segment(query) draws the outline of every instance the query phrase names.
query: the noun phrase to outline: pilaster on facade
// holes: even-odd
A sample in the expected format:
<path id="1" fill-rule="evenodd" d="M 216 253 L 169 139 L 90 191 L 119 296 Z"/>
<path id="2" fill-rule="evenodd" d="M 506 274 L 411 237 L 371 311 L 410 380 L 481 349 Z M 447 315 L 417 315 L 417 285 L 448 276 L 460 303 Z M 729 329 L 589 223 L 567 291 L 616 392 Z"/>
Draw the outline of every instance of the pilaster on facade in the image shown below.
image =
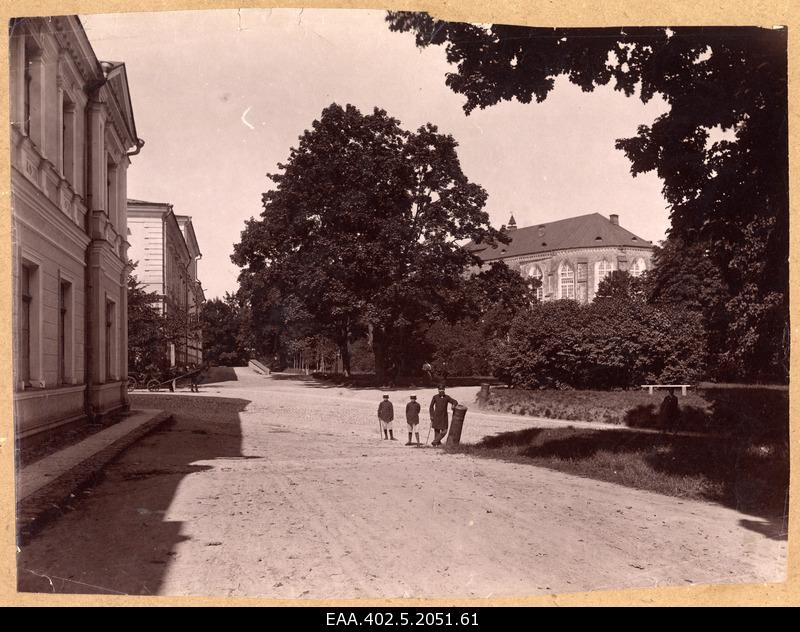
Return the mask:
<path id="1" fill-rule="evenodd" d="M 77 16 L 13 19 L 10 31 L 11 177 L 12 231 L 14 240 L 15 420 L 20 437 L 48 430 L 86 415 L 104 414 L 126 405 L 127 345 L 125 319 L 127 283 L 124 205 L 129 149 L 142 146 L 136 135 L 124 64 L 103 64 L 97 59 Z M 109 198 L 116 202 L 117 216 L 109 218 Z M 110 155 L 114 178 L 108 180 Z"/>

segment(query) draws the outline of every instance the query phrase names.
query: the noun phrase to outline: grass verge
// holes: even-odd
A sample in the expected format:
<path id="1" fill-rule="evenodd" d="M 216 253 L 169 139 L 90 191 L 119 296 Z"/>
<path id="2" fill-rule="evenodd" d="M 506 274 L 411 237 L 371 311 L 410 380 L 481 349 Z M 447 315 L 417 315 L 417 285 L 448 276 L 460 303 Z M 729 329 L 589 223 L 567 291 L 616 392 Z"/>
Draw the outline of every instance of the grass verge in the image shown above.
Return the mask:
<path id="1" fill-rule="evenodd" d="M 616 391 L 570 390 L 530 390 L 493 387 L 487 398 L 478 400 L 482 409 L 499 412 L 576 421 L 587 421 L 623 425 L 653 427 L 656 423 L 658 409 L 664 397 L 664 393 L 650 395 L 644 390 Z M 678 397 L 680 407 L 686 417 L 702 416 L 707 410 L 710 402 L 696 393 Z M 697 423 L 686 423 L 693 426 Z"/>
<path id="2" fill-rule="evenodd" d="M 747 513 L 782 520 L 786 513 L 789 475 L 788 456 L 788 442 L 768 442 L 740 436 L 703 437 L 616 430 L 601 431 L 570 428 L 548 429 L 531 428 L 487 437 L 477 444 L 466 444 L 450 450 L 455 452 L 486 458 L 495 458 L 544 467 L 568 473 L 683 498 L 714 501 Z"/>

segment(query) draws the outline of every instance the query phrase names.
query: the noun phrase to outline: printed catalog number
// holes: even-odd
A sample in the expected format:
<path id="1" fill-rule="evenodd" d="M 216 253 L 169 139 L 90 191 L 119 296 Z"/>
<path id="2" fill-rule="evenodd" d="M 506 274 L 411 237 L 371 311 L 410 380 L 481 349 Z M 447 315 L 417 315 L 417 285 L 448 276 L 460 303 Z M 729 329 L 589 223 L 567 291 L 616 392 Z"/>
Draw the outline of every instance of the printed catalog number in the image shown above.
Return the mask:
<path id="1" fill-rule="evenodd" d="M 458 614 L 447 612 L 414 612 L 410 613 L 404 612 L 379 612 L 368 612 L 360 618 L 353 612 L 327 612 L 326 622 L 328 626 L 349 625 L 392 626 L 478 626 L 477 612 L 465 612 Z"/>

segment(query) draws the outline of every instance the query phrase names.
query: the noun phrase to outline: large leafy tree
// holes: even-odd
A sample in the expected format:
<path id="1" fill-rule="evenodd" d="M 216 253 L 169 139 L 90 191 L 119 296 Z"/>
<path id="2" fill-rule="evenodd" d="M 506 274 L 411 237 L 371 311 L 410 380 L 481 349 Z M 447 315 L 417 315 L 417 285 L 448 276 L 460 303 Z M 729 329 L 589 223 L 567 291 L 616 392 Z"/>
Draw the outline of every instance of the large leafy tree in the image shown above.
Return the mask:
<path id="1" fill-rule="evenodd" d="M 159 296 L 153 292 L 147 292 L 134 275 L 130 274 L 128 278 L 127 298 L 128 308 L 128 354 L 129 370 L 137 372 L 144 372 L 148 367 L 153 366 L 163 369 L 167 367 L 168 361 L 166 354 L 167 342 L 164 331 L 164 320 L 156 306 L 159 302 Z"/>
<path id="2" fill-rule="evenodd" d="M 734 379 L 741 373 L 738 369 L 737 348 L 729 341 L 731 321 L 728 305 L 731 297 L 719 266 L 712 257 L 712 252 L 708 245 L 702 242 L 688 243 L 678 237 L 669 239 L 660 247 L 656 247 L 653 258 L 654 267 L 646 276 L 645 286 L 648 302 L 654 305 L 678 308 L 700 315 L 708 338 L 710 375 L 725 380 Z"/>
<path id="3" fill-rule="evenodd" d="M 450 375 L 488 375 L 491 371 L 489 356 L 492 349 L 505 337 L 514 318 L 521 311 L 527 311 L 537 300 L 535 291 L 540 284 L 539 280 L 523 277 L 517 269 L 512 269 L 502 260 L 490 264 L 479 272 L 475 271 L 467 278 L 453 295 L 453 309 L 449 311 L 450 318 L 438 320 L 421 333 L 427 344 L 428 356 L 437 368 L 446 365 Z"/>
<path id="4" fill-rule="evenodd" d="M 471 275 L 464 283 L 461 290 L 467 314 L 486 324 L 492 333 L 505 334 L 512 318 L 520 310 L 528 307 L 537 300 L 535 291 L 542 285 L 540 280 L 522 276 L 517 268 L 511 268 L 503 260 L 491 263 L 479 272 Z"/>
<path id="5" fill-rule="evenodd" d="M 631 161 L 633 175 L 654 170 L 663 181 L 663 193 L 671 208 L 670 238 L 689 245 L 701 243 L 708 249 L 725 285 L 727 315 L 730 325 L 724 349 L 731 371 L 741 378 L 785 378 L 788 322 L 788 216 L 787 29 L 674 27 L 670 29 L 649 27 L 601 28 L 532 28 L 502 25 L 483 26 L 435 20 L 426 14 L 390 11 L 387 18 L 391 30 L 415 32 L 417 46 L 444 45 L 454 72 L 447 74 L 446 85 L 466 98 L 465 111 L 491 106 L 503 100 L 544 101 L 559 75 L 565 75 L 586 92 L 606 83 L 645 102 L 660 93 L 671 109 L 648 125 L 641 125 L 636 136 L 616 141 Z M 718 131 L 727 131 L 733 138 L 724 138 Z"/>
<path id="6" fill-rule="evenodd" d="M 456 153 L 457 141 L 428 124 L 413 132 L 402 129 L 398 121 L 379 108 L 365 115 L 352 105 L 331 104 L 301 137 L 280 172 L 269 176 L 275 186 L 264 194 L 261 218 L 249 220 L 231 259 L 242 268 L 242 284 L 276 290 L 282 297 L 296 296 L 322 332 L 339 346 L 346 372 L 349 368 L 348 344 L 365 328 L 369 330 L 378 378 L 384 380 L 403 368 L 404 351 L 411 344 L 416 325 L 436 317 L 447 303 L 447 294 L 459 285 L 465 265 L 478 261 L 457 243 L 461 240 L 490 241 L 504 237 L 488 225 L 488 216 L 483 210 L 487 192 L 464 176 Z"/>
<path id="7" fill-rule="evenodd" d="M 595 300 L 601 300 L 610 298 L 644 302 L 647 297 L 646 290 L 648 284 L 646 279 L 647 275 L 638 277 L 631 275 L 628 271 L 618 270 L 614 270 L 607 276 L 600 281 L 597 291 L 595 295 Z"/>
<path id="8" fill-rule="evenodd" d="M 246 314 L 234 295 L 227 293 L 223 299 L 217 298 L 204 302 L 200 317 L 203 335 L 203 353 L 205 361 L 223 365 L 237 365 L 244 362 L 248 359 L 245 335 L 245 324 Z"/>
<path id="9" fill-rule="evenodd" d="M 275 371 L 283 370 L 288 364 L 289 357 L 300 342 L 329 328 L 315 322 L 298 297 L 293 294 L 290 286 L 282 289 L 276 285 L 275 275 L 263 271 L 259 273 L 243 272 L 240 276 L 240 286 L 236 296 L 242 315 L 241 332 L 246 338 L 251 349 Z"/>

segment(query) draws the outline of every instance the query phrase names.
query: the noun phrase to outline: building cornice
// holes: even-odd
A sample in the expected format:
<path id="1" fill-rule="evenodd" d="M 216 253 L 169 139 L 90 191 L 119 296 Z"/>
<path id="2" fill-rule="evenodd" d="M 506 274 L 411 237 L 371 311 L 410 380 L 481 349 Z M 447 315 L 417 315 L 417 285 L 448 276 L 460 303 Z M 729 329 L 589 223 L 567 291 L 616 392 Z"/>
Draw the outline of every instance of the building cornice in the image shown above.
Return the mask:
<path id="1" fill-rule="evenodd" d="M 541 253 L 536 253 L 482 260 L 483 265 L 489 265 L 494 262 L 499 261 L 503 261 L 507 263 L 529 263 L 548 260 L 559 257 L 568 257 L 578 252 L 588 253 L 615 252 L 622 254 L 631 251 L 652 253 L 655 246 L 612 246 L 583 247 L 571 248 L 548 251 Z"/>
<path id="2" fill-rule="evenodd" d="M 102 78 L 103 74 L 98 60 L 78 17 L 74 16 L 56 16 L 50 22 L 50 29 L 61 49 L 67 52 L 79 71 L 83 80 L 87 84 Z"/>
<path id="3" fill-rule="evenodd" d="M 37 214 L 40 221 L 44 224 L 53 223 L 58 234 L 71 241 L 81 249 L 85 249 L 90 239 L 83 229 L 79 226 L 38 189 L 33 185 L 20 173 L 15 173 L 12 178 L 15 193 L 22 200 L 26 201 L 31 209 Z M 40 228 L 26 220 L 17 209 L 11 214 L 15 220 L 48 239 L 54 247 L 63 248 L 64 244 L 55 240 L 47 238 Z M 83 259 L 79 257 L 75 260 L 83 264 Z"/>

